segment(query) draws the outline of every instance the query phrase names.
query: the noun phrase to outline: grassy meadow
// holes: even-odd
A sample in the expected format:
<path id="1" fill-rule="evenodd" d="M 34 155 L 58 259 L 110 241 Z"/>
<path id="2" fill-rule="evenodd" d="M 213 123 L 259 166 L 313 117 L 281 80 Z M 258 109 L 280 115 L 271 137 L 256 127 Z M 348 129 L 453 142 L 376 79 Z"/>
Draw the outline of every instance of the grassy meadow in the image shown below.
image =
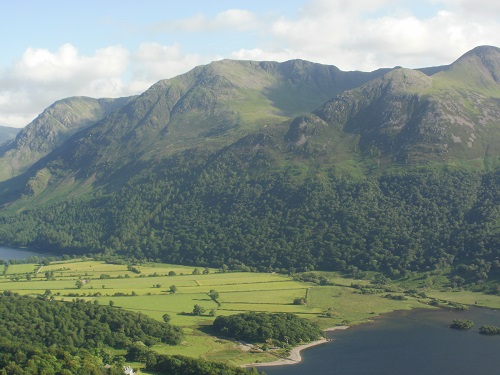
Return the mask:
<path id="1" fill-rule="evenodd" d="M 500 297 L 469 292 L 454 292 L 448 289 L 427 291 L 418 295 L 405 293 L 405 288 L 387 280 L 384 286 L 372 284 L 369 280 L 357 280 L 343 277 L 336 273 L 320 273 L 328 279 L 328 285 L 320 286 L 311 282 L 298 281 L 290 276 L 280 274 L 241 272 L 221 273 L 217 270 L 158 263 L 152 263 L 130 266 L 90 260 L 69 260 L 56 262 L 44 266 L 31 264 L 10 265 L 2 270 L 4 277 L 0 279 L 0 291 L 8 290 L 25 295 L 47 295 L 57 299 L 69 300 L 79 298 L 142 313 L 161 321 L 164 314 L 170 314 L 172 324 L 181 326 L 185 333 L 185 341 L 179 346 L 156 345 L 154 349 L 163 354 L 179 354 L 229 362 L 236 365 L 258 361 L 264 362 L 276 359 L 268 353 L 242 351 L 238 343 L 211 334 L 211 325 L 215 315 L 229 315 L 247 311 L 288 312 L 316 321 L 323 328 L 339 325 L 364 323 L 376 316 L 389 311 L 422 307 L 430 308 L 431 298 L 439 299 L 441 305 L 449 301 L 500 308 Z M 198 317 L 192 314 L 195 303 L 206 308 L 206 313 Z M 208 294 L 212 289 L 220 293 L 217 301 L 212 300 Z M 296 298 L 304 298 L 307 304 L 293 304 Z M 170 291 L 172 284 L 177 288 L 175 294 Z M 79 289 L 77 283 L 78 279 L 82 282 Z"/>

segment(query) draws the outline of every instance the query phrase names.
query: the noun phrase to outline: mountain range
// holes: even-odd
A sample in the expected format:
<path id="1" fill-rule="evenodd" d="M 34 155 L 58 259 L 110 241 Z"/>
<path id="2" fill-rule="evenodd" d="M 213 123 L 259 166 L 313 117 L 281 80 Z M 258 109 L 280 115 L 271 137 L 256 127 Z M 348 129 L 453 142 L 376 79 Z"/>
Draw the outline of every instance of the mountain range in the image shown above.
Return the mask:
<path id="1" fill-rule="evenodd" d="M 0 240 L 5 243 L 46 248 L 51 245 L 73 251 L 130 253 L 133 246 L 139 254 L 177 261 L 215 264 L 238 260 L 238 246 L 232 242 L 222 259 L 204 252 L 202 257 L 184 256 L 178 252 L 190 241 L 177 239 L 169 243 L 176 251 L 166 247 L 148 253 L 138 244 L 131 246 L 124 237 L 133 236 L 140 243 L 160 232 L 167 238 L 175 226 L 166 219 L 172 212 L 181 209 L 186 216 L 197 199 L 205 210 L 214 209 L 220 214 L 239 204 L 241 183 L 232 180 L 239 177 L 261 192 L 283 201 L 278 221 L 288 217 L 301 201 L 290 198 L 307 186 L 313 194 L 324 194 L 326 179 L 347 178 L 362 184 L 369 180 L 377 181 L 377 194 L 383 194 L 382 183 L 395 174 L 412 174 L 425 168 L 436 185 L 455 180 L 446 173 L 468 173 L 473 195 L 460 213 L 462 219 L 478 213 L 484 194 L 498 194 L 485 188 L 486 175 L 496 177 L 500 154 L 500 48 L 481 46 L 469 51 L 450 65 L 417 69 L 395 68 L 364 72 L 344 72 L 334 67 L 295 59 L 284 63 L 224 60 L 197 67 L 177 77 L 160 81 L 138 96 L 116 99 L 68 98 L 55 102 L 0 149 L 0 202 L 3 206 L 0 225 Z M 170 197 L 164 201 L 155 196 L 146 199 L 160 205 L 146 214 L 143 207 L 136 209 L 149 217 L 139 219 L 145 226 L 126 233 L 127 221 L 138 213 L 109 223 L 111 212 L 121 206 L 125 213 L 133 209 L 122 200 L 132 192 L 145 205 L 144 195 L 153 194 L 150 186 L 158 186 L 157 194 Z M 60 229 L 56 219 L 45 220 L 42 227 L 57 234 L 51 237 L 35 228 L 28 235 L 21 227 L 26 220 L 36 224 L 49 212 L 57 211 L 62 207 L 86 207 L 84 212 L 75 213 L 67 224 L 72 228 Z M 92 240 L 75 239 L 78 223 L 88 223 L 90 216 L 102 223 Z M 288 241 L 286 229 L 275 232 L 275 242 Z M 419 190 L 413 174 L 409 181 L 397 183 Z M 298 263 L 275 259 L 270 263 L 295 267 Z M 292 232 L 301 228 L 300 224 L 288 222 Z M 322 261 L 308 263 L 327 268 L 331 266 Z M 482 213 L 482 220 L 498 222 Z M 338 204 L 330 195 L 325 202 Z M 247 264 L 251 255 L 242 250 Z M 493 232 L 492 243 L 498 240 L 498 233 Z M 189 217 L 182 225 L 186 226 L 195 218 Z M 338 220 L 339 210 L 330 212 Z M 313 178 L 320 185 L 309 186 Z M 371 268 L 358 260 L 356 265 Z M 112 208 L 108 206 L 114 198 L 116 205 Z M 496 252 L 489 263 L 498 258 Z M 106 205 L 108 214 L 100 209 Z"/>

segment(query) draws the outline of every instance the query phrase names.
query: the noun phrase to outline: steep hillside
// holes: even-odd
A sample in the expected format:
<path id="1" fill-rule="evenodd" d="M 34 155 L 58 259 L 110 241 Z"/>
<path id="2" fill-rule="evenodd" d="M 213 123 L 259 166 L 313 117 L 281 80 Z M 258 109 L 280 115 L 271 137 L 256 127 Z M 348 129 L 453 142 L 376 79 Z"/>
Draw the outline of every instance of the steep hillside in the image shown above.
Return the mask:
<path id="1" fill-rule="evenodd" d="M 130 101 L 133 97 L 114 99 L 96 99 L 85 97 L 73 97 L 58 101 L 49 107 L 34 120 L 19 132 L 15 138 L 0 147 L 0 181 L 16 176 L 26 170 L 32 165 L 55 149 L 76 132 L 93 124 Z"/>
<path id="2" fill-rule="evenodd" d="M 225 60 L 197 68 L 174 79 L 161 81 L 154 85 L 129 106 L 74 140 L 71 146 L 70 168 L 79 169 L 83 166 L 88 166 L 87 175 L 111 166 L 115 169 L 138 159 L 147 160 L 154 158 L 160 159 L 180 151 L 192 148 L 214 150 L 228 145 L 245 135 L 285 121 L 301 113 L 309 112 L 336 94 L 367 80 L 380 73 L 341 72 L 334 66 L 324 66 L 298 60 L 280 64 L 269 62 L 260 63 Z M 88 137 L 93 137 L 94 141 L 87 142 Z"/>
<path id="3" fill-rule="evenodd" d="M 466 53 L 455 62 L 438 74 L 450 80 L 453 80 L 454 85 L 478 91 L 490 92 L 494 95 L 498 95 L 498 86 L 500 83 L 500 48 L 489 46 L 479 46 Z"/>
<path id="4" fill-rule="evenodd" d="M 265 272 L 280 271 L 336 270 L 355 273 L 360 270 L 378 271 L 398 278 L 411 272 L 452 271 L 468 282 L 483 282 L 500 276 L 500 210 L 500 173 L 481 173 L 455 169 L 426 169 L 386 174 L 380 177 L 358 178 L 338 172 L 334 165 L 306 170 L 298 167 L 269 168 L 267 155 L 258 151 L 248 155 L 228 151 L 205 159 L 195 153 L 185 152 L 160 164 L 144 163 L 141 171 L 119 190 L 91 199 L 73 199 L 0 217 L 0 236 L 3 244 L 36 248 L 58 253 L 121 255 L 138 259 L 158 259 L 173 263 L 242 269 L 250 268 Z"/>
<path id="5" fill-rule="evenodd" d="M 356 72 L 341 72 L 338 68 L 297 60 L 281 63 L 224 60 L 200 67 L 180 76 L 158 82 L 141 95 L 86 129 L 72 137 L 30 170 L 25 176 L 4 185 L 9 194 L 19 191 L 29 195 L 38 195 L 46 190 L 49 195 L 60 185 L 67 190 L 71 184 L 86 180 L 115 184 L 122 182 L 137 173 L 137 165 L 148 160 L 161 160 L 188 149 L 198 149 L 210 152 L 229 145 L 246 135 L 286 121 L 299 114 L 310 111 L 340 92 L 358 85 L 382 74 L 383 70 L 370 73 Z M 25 138 L 32 134 L 27 131 L 20 135 L 16 141 L 22 151 L 23 145 L 30 144 L 27 152 L 29 160 L 35 160 L 31 154 L 51 149 L 55 144 L 53 133 L 45 134 L 41 119 L 28 128 L 38 133 L 30 143 Z M 44 119 L 50 118 L 51 109 L 40 116 Z M 16 150 L 17 162 L 25 153 Z M 53 194 L 59 195 L 61 188 Z"/>

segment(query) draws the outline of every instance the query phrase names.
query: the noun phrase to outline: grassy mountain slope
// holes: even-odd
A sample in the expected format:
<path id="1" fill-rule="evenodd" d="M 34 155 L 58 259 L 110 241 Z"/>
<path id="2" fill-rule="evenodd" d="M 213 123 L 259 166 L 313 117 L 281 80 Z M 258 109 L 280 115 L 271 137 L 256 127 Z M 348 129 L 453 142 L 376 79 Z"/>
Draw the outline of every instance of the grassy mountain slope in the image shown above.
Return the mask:
<path id="1" fill-rule="evenodd" d="M 93 155 L 94 164 L 107 163 L 122 165 L 134 158 L 149 159 L 153 157 L 161 158 L 192 147 L 212 150 L 228 145 L 247 134 L 284 121 L 300 113 L 312 110 L 334 95 L 369 79 L 379 73 L 342 72 L 332 66 L 324 66 L 298 60 L 280 64 L 269 62 L 258 63 L 254 62 L 224 60 L 197 68 L 173 79 L 161 81 L 154 85 L 129 106 L 81 137 L 90 136 L 98 139 L 98 143 L 79 148 L 78 154 Z M 72 166 L 81 167 L 80 158 Z M 132 149 L 134 156 L 129 155 Z"/>
<path id="2" fill-rule="evenodd" d="M 15 138 L 0 147 L 0 181 L 13 177 L 23 172 L 36 162 L 62 144 L 72 135 L 96 122 L 127 103 L 132 98 L 106 99 L 96 99 L 85 97 L 73 97 L 58 101 L 49 107 L 17 134 Z"/>
<path id="3" fill-rule="evenodd" d="M 153 159 L 158 161 L 187 149 L 199 149 L 211 152 L 231 144 L 247 134 L 287 121 L 298 114 L 311 111 L 329 98 L 346 89 L 351 88 L 382 74 L 382 70 L 370 73 L 356 72 L 341 72 L 338 68 L 297 60 L 281 63 L 222 60 L 205 66 L 200 66 L 181 76 L 158 82 L 141 95 L 86 129 L 76 134 L 34 166 L 29 172 L 17 179 L 3 184 L 2 189 L 11 194 L 21 191 L 26 195 L 58 196 L 63 191 L 79 189 L 79 184 L 88 185 L 85 181 L 116 184 L 124 181 L 136 173 L 141 162 Z M 38 122 L 30 128 L 38 131 L 37 144 L 30 144 L 29 152 L 33 153 L 53 147 L 52 135 L 42 136 L 43 127 Z M 20 136 L 16 143 L 27 144 Z M 30 155 L 29 160 L 35 159 Z"/>

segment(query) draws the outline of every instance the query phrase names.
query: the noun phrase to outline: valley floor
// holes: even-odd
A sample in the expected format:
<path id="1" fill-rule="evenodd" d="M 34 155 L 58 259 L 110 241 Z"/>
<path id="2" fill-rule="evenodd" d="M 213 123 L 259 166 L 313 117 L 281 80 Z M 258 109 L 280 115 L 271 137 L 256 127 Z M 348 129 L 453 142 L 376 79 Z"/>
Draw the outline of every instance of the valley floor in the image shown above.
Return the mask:
<path id="1" fill-rule="evenodd" d="M 307 346 L 296 348 L 290 351 L 267 352 L 256 348 L 242 350 L 240 344 L 229 339 L 213 335 L 211 327 L 215 315 L 228 315 L 249 311 L 280 312 L 293 313 L 317 322 L 323 329 L 331 327 L 338 329 L 351 325 L 371 321 L 375 316 L 392 311 L 416 308 L 436 308 L 430 305 L 449 306 L 449 301 L 462 304 L 474 304 L 500 309 L 500 296 L 453 290 L 443 285 L 431 289 L 414 281 L 411 288 L 389 281 L 383 286 L 369 281 L 343 277 L 336 273 L 320 273 L 327 276 L 329 285 L 320 286 L 310 282 L 300 281 L 290 276 L 280 274 L 240 272 L 221 273 L 217 270 L 158 263 L 150 263 L 130 266 L 83 259 L 51 263 L 43 268 L 34 264 L 10 265 L 3 269 L 4 278 L 0 280 L 0 291 L 8 290 L 24 295 L 44 295 L 63 300 L 80 298 L 142 313 L 159 320 L 166 314 L 170 315 L 172 324 L 182 327 L 185 333 L 185 341 L 178 346 L 156 345 L 152 348 L 160 354 L 177 354 L 217 361 L 225 361 L 235 365 L 269 363 L 276 360 L 276 354 L 289 360 L 279 360 L 279 364 L 300 362 L 300 350 Z M 192 314 L 195 303 L 205 308 L 206 314 L 198 316 Z M 216 302 L 209 297 L 210 290 L 215 290 L 220 294 Z M 307 304 L 293 304 L 296 298 L 304 298 Z M 175 284 L 175 293 L 170 292 Z"/>

